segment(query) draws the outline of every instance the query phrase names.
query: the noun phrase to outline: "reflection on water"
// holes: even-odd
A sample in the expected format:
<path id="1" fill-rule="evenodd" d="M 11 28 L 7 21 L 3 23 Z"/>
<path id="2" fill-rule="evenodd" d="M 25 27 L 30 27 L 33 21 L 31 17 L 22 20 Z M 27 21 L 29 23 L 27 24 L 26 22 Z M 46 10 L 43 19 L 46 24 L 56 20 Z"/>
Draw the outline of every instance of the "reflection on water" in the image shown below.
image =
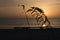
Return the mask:
<path id="1" fill-rule="evenodd" d="M 1 17 L 0 22 L 0 29 L 3 28 L 5 28 L 10 29 L 14 27 L 29 27 L 29 25 L 27 23 L 26 19 L 22 18 L 18 19 L 19 18 L 15 19 L 2 19 Z M 58 19 L 52 19 L 52 18 L 48 20 L 51 22 L 51 26 L 56 27 L 60 27 L 60 19 L 56 18 Z M 29 19 L 30 27 L 40 27 L 40 25 L 37 25 L 36 19 Z"/>

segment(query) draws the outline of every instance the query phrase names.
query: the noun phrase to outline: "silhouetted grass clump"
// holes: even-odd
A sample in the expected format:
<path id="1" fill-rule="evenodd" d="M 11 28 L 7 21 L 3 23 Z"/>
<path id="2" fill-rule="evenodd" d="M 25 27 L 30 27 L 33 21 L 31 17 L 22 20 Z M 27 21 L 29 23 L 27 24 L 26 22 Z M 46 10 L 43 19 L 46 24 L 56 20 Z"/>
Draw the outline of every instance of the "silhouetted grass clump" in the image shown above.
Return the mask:
<path id="1" fill-rule="evenodd" d="M 38 25 L 41 25 L 40 29 L 41 28 L 48 28 L 49 25 L 50 27 L 50 22 L 47 17 L 44 13 L 44 11 L 40 8 L 36 7 L 32 7 L 26 11 L 25 10 L 25 5 L 19 5 L 17 6 L 22 6 L 27 20 L 28 25 L 30 26 L 29 21 L 27 17 L 26 13 L 30 12 L 32 15 L 33 13 L 36 14 L 36 20 Z"/>

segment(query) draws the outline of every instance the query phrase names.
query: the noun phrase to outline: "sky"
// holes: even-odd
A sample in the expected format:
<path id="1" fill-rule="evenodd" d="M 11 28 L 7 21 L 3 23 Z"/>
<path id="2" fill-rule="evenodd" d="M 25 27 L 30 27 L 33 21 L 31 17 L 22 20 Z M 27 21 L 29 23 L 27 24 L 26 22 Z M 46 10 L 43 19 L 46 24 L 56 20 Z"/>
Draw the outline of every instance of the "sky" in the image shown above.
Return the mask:
<path id="1" fill-rule="evenodd" d="M 45 13 L 47 17 L 52 18 L 60 18 L 60 0 L 0 0 L 0 18 L 25 18 L 24 12 L 21 6 L 19 7 L 18 8 L 18 4 L 22 5 L 22 4 L 26 6 L 25 10 L 26 8 L 26 10 L 33 6 L 38 7 L 44 10 Z"/>

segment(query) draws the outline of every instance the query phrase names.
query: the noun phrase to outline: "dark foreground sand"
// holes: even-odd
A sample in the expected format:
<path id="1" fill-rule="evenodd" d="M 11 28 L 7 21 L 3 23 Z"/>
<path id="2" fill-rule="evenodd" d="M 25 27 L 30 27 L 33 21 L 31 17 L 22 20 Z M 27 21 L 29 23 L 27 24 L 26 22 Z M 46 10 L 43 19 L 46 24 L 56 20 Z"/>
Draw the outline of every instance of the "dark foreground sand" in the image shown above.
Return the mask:
<path id="1" fill-rule="evenodd" d="M 41 29 L 32 29 L 22 28 L 24 29 L 20 28 L 16 28 L 18 29 L 0 29 L 0 40 L 19 40 L 17 39 L 22 40 L 22 39 L 25 40 L 60 40 L 60 28 L 53 28 Z"/>

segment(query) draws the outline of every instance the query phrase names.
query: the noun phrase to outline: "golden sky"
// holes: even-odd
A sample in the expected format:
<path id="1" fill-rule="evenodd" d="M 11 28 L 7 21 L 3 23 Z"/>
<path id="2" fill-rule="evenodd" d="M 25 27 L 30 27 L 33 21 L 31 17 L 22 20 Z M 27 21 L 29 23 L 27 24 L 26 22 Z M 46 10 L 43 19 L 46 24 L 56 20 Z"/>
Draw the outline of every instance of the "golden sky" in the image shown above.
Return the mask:
<path id="1" fill-rule="evenodd" d="M 50 18 L 60 18 L 60 0 L 0 0 L 0 18 L 3 18 L 1 17 L 6 18 L 19 18 L 24 17 L 22 18 L 26 17 L 24 15 L 24 11 L 23 13 L 22 7 L 18 7 L 18 4 L 22 4 L 20 5 L 24 4 L 26 6 L 26 10 L 30 8 L 32 6 L 38 7 L 44 10 L 45 14 Z"/>

